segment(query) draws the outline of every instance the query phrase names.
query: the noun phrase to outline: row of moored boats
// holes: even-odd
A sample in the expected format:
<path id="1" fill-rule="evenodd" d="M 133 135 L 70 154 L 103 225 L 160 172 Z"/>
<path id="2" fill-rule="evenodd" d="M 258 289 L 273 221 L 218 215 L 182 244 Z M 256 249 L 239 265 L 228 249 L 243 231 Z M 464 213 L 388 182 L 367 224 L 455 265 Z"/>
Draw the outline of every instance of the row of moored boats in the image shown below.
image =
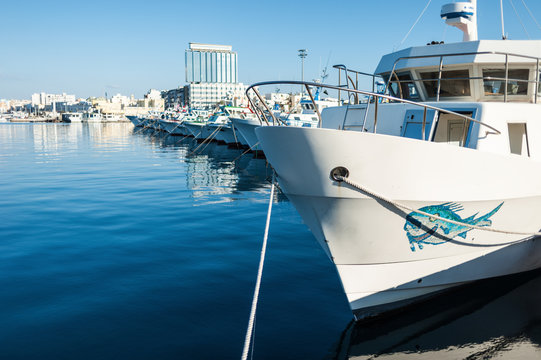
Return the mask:
<path id="1" fill-rule="evenodd" d="M 151 129 L 164 132 L 174 136 L 190 136 L 199 141 L 216 141 L 223 144 L 246 148 L 252 151 L 262 153 L 255 131 L 256 127 L 268 125 L 272 126 L 277 124 L 261 122 L 251 109 L 247 107 L 223 106 L 213 112 L 206 110 L 193 109 L 185 111 L 179 111 L 151 112 L 144 116 L 128 116 L 129 120 L 137 127 Z M 302 127 L 318 127 L 318 118 L 311 101 L 306 99 L 300 101 L 300 112 L 282 112 L 276 109 L 272 115 L 283 124 Z M 337 104 L 336 100 L 315 100 L 318 107 L 323 108 Z"/>

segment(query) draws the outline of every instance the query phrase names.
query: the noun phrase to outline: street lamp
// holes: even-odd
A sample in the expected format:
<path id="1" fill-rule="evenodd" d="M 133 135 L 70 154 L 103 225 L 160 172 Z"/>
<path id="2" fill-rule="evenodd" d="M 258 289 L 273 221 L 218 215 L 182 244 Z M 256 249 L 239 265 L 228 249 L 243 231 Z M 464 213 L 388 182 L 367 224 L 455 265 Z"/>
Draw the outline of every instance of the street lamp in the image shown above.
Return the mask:
<path id="1" fill-rule="evenodd" d="M 303 83 L 304 81 L 304 60 L 307 56 L 307 50 L 305 49 L 299 49 L 298 51 L 298 55 L 301 59 L 301 65 L 302 76 L 301 78 Z M 302 95 L 304 90 L 304 86 L 301 85 L 301 95 Z"/>

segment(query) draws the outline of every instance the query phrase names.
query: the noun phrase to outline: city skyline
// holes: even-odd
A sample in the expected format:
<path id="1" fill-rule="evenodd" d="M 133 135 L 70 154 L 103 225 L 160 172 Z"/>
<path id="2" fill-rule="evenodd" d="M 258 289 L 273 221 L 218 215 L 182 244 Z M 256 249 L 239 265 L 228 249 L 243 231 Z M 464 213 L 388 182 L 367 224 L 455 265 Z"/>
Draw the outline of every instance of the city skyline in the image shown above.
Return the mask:
<path id="1" fill-rule="evenodd" d="M 344 1 L 337 5 L 322 1 L 274 2 L 272 6 L 256 2 L 234 1 L 226 3 L 215 1 L 196 2 L 159 0 L 150 4 L 142 1 L 127 1 L 80 3 L 64 1 L 41 2 L 9 3 L 2 5 L 3 20 L 0 24 L 0 35 L 4 49 L 0 64 L 0 99 L 29 99 L 33 93 L 68 93 L 80 98 L 118 94 L 133 95 L 139 98 L 151 88 L 163 90 L 185 85 L 185 51 L 191 42 L 230 45 L 238 55 L 238 81 L 247 84 L 268 80 L 301 80 L 301 62 L 298 56 L 298 49 L 306 49 L 308 54 L 304 63 L 305 80 L 317 79 L 328 62 L 329 76 L 325 82 L 336 83 L 336 74 L 330 67 L 339 63 L 360 71 L 373 72 L 382 55 L 397 49 L 423 45 L 431 41 L 459 42 L 463 36 L 459 30 L 446 26 L 439 16 L 441 6 L 450 0 L 431 1 L 423 16 L 406 38 L 406 34 L 427 4 L 427 0 L 374 2 Z M 532 1 L 504 1 L 505 31 L 510 39 L 541 39 L 540 26 L 528 13 L 541 14 L 541 3 Z M 501 39 L 499 0 L 478 0 L 479 39 Z"/>

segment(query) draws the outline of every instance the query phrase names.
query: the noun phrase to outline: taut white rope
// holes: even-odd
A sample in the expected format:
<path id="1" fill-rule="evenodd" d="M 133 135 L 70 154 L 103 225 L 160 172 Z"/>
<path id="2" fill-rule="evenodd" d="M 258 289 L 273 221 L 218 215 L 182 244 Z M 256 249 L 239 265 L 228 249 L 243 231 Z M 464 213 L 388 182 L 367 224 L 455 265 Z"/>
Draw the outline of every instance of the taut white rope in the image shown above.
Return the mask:
<path id="1" fill-rule="evenodd" d="M 245 340 L 244 347 L 241 359 L 246 360 L 249 352 L 251 340 L 253 332 L 254 324 L 256 313 L 260 287 L 264 263 L 267 243 L 268 234 L 270 222 L 272 207 L 273 200 L 274 196 L 274 178 L 272 182 L 267 216 L 265 229 L 263 241 L 260 258 L 259 266 L 252 304 L 246 336 Z"/>

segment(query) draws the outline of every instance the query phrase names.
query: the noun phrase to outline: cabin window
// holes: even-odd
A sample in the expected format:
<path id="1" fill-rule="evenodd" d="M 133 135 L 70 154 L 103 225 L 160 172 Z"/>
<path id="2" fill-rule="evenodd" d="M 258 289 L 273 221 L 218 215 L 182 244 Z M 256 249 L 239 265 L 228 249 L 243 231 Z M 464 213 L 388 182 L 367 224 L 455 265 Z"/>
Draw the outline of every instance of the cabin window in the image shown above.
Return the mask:
<path id="1" fill-rule="evenodd" d="M 537 84 L 538 90 L 537 95 L 538 97 L 541 96 L 541 69 L 540 72 L 537 76 Z"/>
<path id="2" fill-rule="evenodd" d="M 468 134 L 470 129 L 471 121 L 453 114 L 448 114 L 442 113 L 439 117 L 434 135 L 434 142 L 442 142 L 457 146 L 465 146 L 468 140 Z M 473 113 L 465 113 L 464 115 L 471 117 Z"/>
<path id="3" fill-rule="evenodd" d="M 525 123 L 509 123 L 508 128 L 510 149 L 510 153 L 525 156 L 530 156 L 529 149 L 528 139 L 526 125 Z"/>
<path id="4" fill-rule="evenodd" d="M 484 92 L 485 96 L 490 96 L 503 95 L 505 91 L 505 69 L 483 69 L 483 78 Z M 507 95 L 527 95 L 528 82 L 529 76 L 529 69 L 508 69 L 508 76 Z"/>
<path id="5" fill-rule="evenodd" d="M 420 97 L 411 75 L 407 73 L 394 74 L 390 83 L 389 90 L 392 96 L 404 99 L 415 100 L 419 99 Z"/>
<path id="6" fill-rule="evenodd" d="M 440 89 L 440 97 L 466 96 L 470 96 L 471 92 L 470 91 L 469 70 L 450 70 L 441 72 Z M 438 71 L 431 72 L 424 72 L 419 74 L 423 80 L 423 84 L 429 98 L 433 98 L 437 97 L 438 87 Z"/>

